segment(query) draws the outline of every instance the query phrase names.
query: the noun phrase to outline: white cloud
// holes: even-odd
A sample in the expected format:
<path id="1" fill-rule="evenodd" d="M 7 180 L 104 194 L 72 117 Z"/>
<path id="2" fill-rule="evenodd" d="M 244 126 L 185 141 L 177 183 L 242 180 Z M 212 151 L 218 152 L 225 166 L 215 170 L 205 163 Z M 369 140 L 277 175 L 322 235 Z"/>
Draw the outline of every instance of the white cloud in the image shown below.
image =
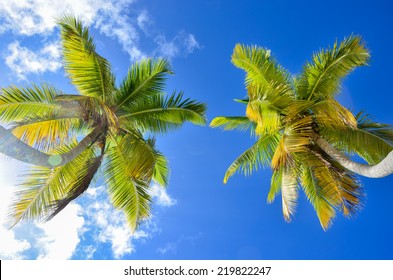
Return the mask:
<path id="1" fill-rule="evenodd" d="M 19 41 L 15 41 L 8 46 L 8 53 L 5 59 L 7 66 L 21 79 L 25 79 L 27 74 L 31 73 L 36 74 L 43 73 L 48 71 L 53 72 L 57 71 L 61 66 L 61 62 L 60 47 L 58 43 L 51 43 L 36 52 L 29 49 L 20 45 Z"/>
<path id="2" fill-rule="evenodd" d="M 170 252 L 176 254 L 177 252 L 177 244 L 172 242 L 168 242 L 164 247 L 161 247 L 157 249 L 157 252 L 163 255 L 164 254 L 166 254 Z"/>
<path id="3" fill-rule="evenodd" d="M 1 31 L 11 30 L 16 34 L 20 34 L 30 36 L 36 34 L 48 34 L 52 32 L 56 25 L 54 20 L 65 13 L 72 13 L 81 18 L 88 24 L 92 23 L 100 10 L 107 7 L 106 2 L 113 3 L 117 1 L 95 0 L 55 0 L 51 1 L 43 0 L 31 0 L 27 1 L 13 0 L 2 0 L 0 3 L 0 14 L 5 21 Z M 133 2 L 134 1 L 120 1 L 119 5 L 121 5 Z"/>
<path id="4" fill-rule="evenodd" d="M 160 56 L 166 57 L 171 59 L 177 56 L 186 56 L 192 53 L 196 50 L 201 48 L 200 43 L 196 40 L 195 35 L 184 32 L 179 32 L 175 37 L 169 40 L 163 35 L 159 35 L 154 39 L 158 47 L 156 51 Z"/>
<path id="5" fill-rule="evenodd" d="M 81 214 L 82 209 L 80 205 L 73 203 L 69 205 L 55 217 L 50 221 L 36 226 L 43 230 L 44 235 L 38 238 L 37 241 L 42 249 L 37 259 L 67 259 L 71 258 L 80 242 L 80 235 L 85 221 Z"/>
<path id="6" fill-rule="evenodd" d="M 158 205 L 166 207 L 169 207 L 174 205 L 178 202 L 177 201 L 169 196 L 166 190 L 167 189 L 156 184 L 153 184 L 151 188 L 151 196 L 155 199 L 155 203 Z"/>
<path id="7" fill-rule="evenodd" d="M 140 12 L 140 13 L 137 17 L 137 24 L 140 29 L 146 34 L 150 34 L 149 29 L 149 27 L 151 27 L 153 23 L 147 11 L 148 10 L 144 10 Z"/>
<path id="8" fill-rule="evenodd" d="M 22 259 L 24 251 L 30 249 L 31 245 L 28 241 L 24 239 L 20 239 L 16 238 L 14 231 L 9 230 L 5 227 L 4 222 L 4 218 L 0 220 L 2 222 L 0 225 L 0 259 Z M 5 185 L 4 186 L 2 181 L 0 187 L 1 188 L 0 203 L 0 217 L 6 217 L 8 210 L 8 204 L 11 199 L 13 191 L 12 187 Z"/>
<path id="9" fill-rule="evenodd" d="M 196 49 L 200 49 L 201 47 L 199 43 L 196 39 L 194 35 L 192 34 L 184 34 L 184 37 L 183 42 L 186 54 L 188 54 L 193 53 Z"/>
<path id="10" fill-rule="evenodd" d="M 114 258 L 120 258 L 126 254 L 129 254 L 135 251 L 133 241 L 138 240 L 142 240 L 150 238 L 151 233 L 143 230 L 138 230 L 132 234 L 122 213 L 114 209 L 110 203 L 103 199 L 102 187 L 99 187 L 94 190 L 89 192 L 87 198 L 91 202 L 85 209 L 85 214 L 87 218 L 87 231 L 93 231 L 93 239 L 102 243 L 110 243 Z M 93 203 L 93 199 L 97 200 L 98 197 L 98 202 Z M 101 196 L 96 194 L 101 193 Z"/>
<path id="11" fill-rule="evenodd" d="M 0 166 L 0 242 L 0 258 L 5 259 L 30 259 L 34 258 L 53 259 L 67 259 L 71 257 L 80 241 L 81 230 L 84 223 L 84 219 L 81 215 L 81 207 L 76 204 L 71 204 L 49 222 L 43 224 L 25 223 L 20 224 L 9 230 L 5 225 L 10 203 L 13 199 L 13 194 L 17 188 L 12 186 L 17 180 L 17 175 L 26 165 L 14 160 L 10 160 L 0 159 Z"/>
<path id="12" fill-rule="evenodd" d="M 71 13 L 84 21 L 88 25 L 93 25 L 102 33 L 109 37 L 116 39 L 130 56 L 132 60 L 140 59 L 144 54 L 137 46 L 139 35 L 134 24 L 130 20 L 125 12 L 134 1 L 130 0 L 56 0 L 53 1 L 39 0 L 21 1 L 17 0 L 3 0 L 0 4 L 0 17 L 4 22 L 0 29 L 0 33 L 9 30 L 16 34 L 31 36 L 36 34 L 41 35 L 50 35 L 53 31 L 56 25 L 55 20 L 66 13 Z M 146 13 L 142 11 L 139 22 L 143 23 Z"/>
<path id="13" fill-rule="evenodd" d="M 184 244 L 187 243 L 193 246 L 195 246 L 197 241 L 204 235 L 202 232 L 200 232 L 194 235 L 190 235 L 184 236 L 186 235 L 182 235 L 174 242 L 167 242 L 164 246 L 157 249 L 157 253 L 159 253 L 163 255 L 168 253 L 177 254 L 178 248 L 180 248 L 184 247 Z"/>
<path id="14" fill-rule="evenodd" d="M 186 56 L 201 47 L 193 34 L 180 32 L 173 38 L 168 40 L 165 35 L 159 35 L 146 9 L 137 10 L 132 7 L 134 0 L 55 0 L 51 1 L 43 0 L 31 0 L 27 1 L 11 0 L 1 0 L 0 5 L 0 33 L 12 32 L 17 35 L 31 36 L 36 35 L 47 37 L 52 35 L 56 25 L 55 20 L 66 13 L 71 13 L 83 20 L 86 24 L 96 28 L 101 33 L 119 42 L 125 52 L 130 56 L 130 60 L 134 61 L 150 55 L 158 55 L 172 59 L 177 56 Z M 25 78 L 25 74 L 55 71 L 60 67 L 58 58 L 50 60 L 55 53 L 48 52 L 40 51 L 36 52 L 21 46 L 16 41 L 9 46 L 11 53 L 7 60 L 7 65 L 21 78 Z M 152 51 L 143 51 L 140 45 L 140 39 L 143 34 L 156 45 Z M 19 58 L 15 55 L 20 54 L 23 58 Z"/>

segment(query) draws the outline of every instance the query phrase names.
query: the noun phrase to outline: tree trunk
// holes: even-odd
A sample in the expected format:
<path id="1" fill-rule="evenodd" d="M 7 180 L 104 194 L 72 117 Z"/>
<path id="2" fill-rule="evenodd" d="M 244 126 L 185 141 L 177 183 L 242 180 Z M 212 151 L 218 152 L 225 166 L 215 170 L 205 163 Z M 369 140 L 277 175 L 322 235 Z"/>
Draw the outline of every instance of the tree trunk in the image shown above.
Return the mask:
<path id="1" fill-rule="evenodd" d="M 375 165 L 370 165 L 357 163 L 351 160 L 343 153 L 339 151 L 329 143 L 321 138 L 317 138 L 316 142 L 320 148 L 325 151 L 325 152 L 339 163 L 345 168 L 353 172 L 366 177 L 375 178 L 379 178 L 387 176 L 393 173 L 393 150 L 379 163 Z"/>
<path id="2" fill-rule="evenodd" d="M 98 126 L 89 134 L 78 143 L 78 145 L 66 153 L 57 155 L 50 155 L 42 152 L 28 145 L 16 137 L 8 130 L 1 126 L 0 127 L 0 152 L 8 156 L 21 161 L 31 164 L 39 166 L 49 167 L 50 168 L 63 165 L 71 161 L 82 152 L 90 145 L 95 142 L 102 131 L 102 127 Z"/>

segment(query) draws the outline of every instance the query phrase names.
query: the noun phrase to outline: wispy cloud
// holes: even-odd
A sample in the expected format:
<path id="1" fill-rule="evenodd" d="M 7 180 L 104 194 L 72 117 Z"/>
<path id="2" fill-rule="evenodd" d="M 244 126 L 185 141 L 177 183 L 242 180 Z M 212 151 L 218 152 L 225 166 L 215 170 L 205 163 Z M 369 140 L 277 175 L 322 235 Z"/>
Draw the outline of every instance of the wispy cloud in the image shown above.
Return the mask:
<path id="1" fill-rule="evenodd" d="M 21 1 L 17 0 L 1 0 L 0 5 L 0 35 L 9 32 L 29 38 L 29 36 L 42 36 L 46 38 L 53 36 L 56 25 L 54 20 L 66 13 L 71 13 L 82 19 L 86 24 L 97 29 L 101 33 L 117 41 L 128 55 L 132 61 L 151 55 L 163 56 L 172 59 L 178 56 L 186 56 L 201 47 L 193 34 L 181 31 L 170 40 L 157 27 L 146 9 L 136 9 L 133 0 L 56 0 L 52 1 L 40 0 Z M 21 47 L 17 41 L 9 45 L 10 53 L 6 60 L 9 67 L 19 78 L 23 78 L 27 75 L 49 71 L 56 71 L 59 67 L 59 59 L 54 59 L 52 65 L 44 66 L 43 62 L 50 58 L 50 54 Z M 145 49 L 140 43 L 142 36 L 155 45 L 152 49 Z M 17 58 L 16 54 L 20 54 L 24 58 Z"/>
<path id="2" fill-rule="evenodd" d="M 21 46 L 19 42 L 17 40 L 8 46 L 8 50 L 7 55 L 5 61 L 7 66 L 16 74 L 19 79 L 25 79 L 27 74 L 38 74 L 46 72 L 55 72 L 62 66 L 61 62 L 60 45 L 56 42 L 50 43 L 38 51 L 34 51 L 25 47 Z"/>
<path id="3" fill-rule="evenodd" d="M 159 205 L 160 206 L 169 207 L 174 205 L 178 202 L 176 200 L 169 196 L 166 190 L 167 189 L 156 184 L 153 184 L 150 190 L 151 190 L 151 193 L 150 193 L 153 199 L 155 199 L 155 204 Z"/>
<path id="4" fill-rule="evenodd" d="M 0 259 L 66 259 L 71 258 L 77 246 L 80 242 L 80 231 L 85 219 L 80 216 L 80 206 L 75 204 L 70 205 L 56 217 L 52 220 L 44 224 L 38 224 L 30 223 L 26 226 L 25 224 L 18 225 L 11 229 L 8 229 L 5 224 L 9 204 L 12 199 L 15 188 L 2 181 L 0 185 L 1 189 L 0 204 Z M 15 167 L 15 161 L 12 161 L 13 164 L 6 167 L 2 162 L 2 178 L 12 176 L 14 172 L 11 171 L 11 166 Z M 8 170 L 10 172 L 3 172 Z"/>
<path id="5" fill-rule="evenodd" d="M 164 246 L 157 249 L 157 253 L 162 254 L 162 255 L 166 254 L 170 252 L 174 254 L 178 253 L 177 252 L 177 243 L 171 242 L 169 242 L 164 245 Z"/>
<path id="6" fill-rule="evenodd" d="M 14 34 L 30 36 L 35 35 L 51 34 L 56 25 L 55 20 L 65 13 L 72 13 L 81 18 L 88 24 L 92 24 L 96 20 L 101 17 L 102 10 L 105 14 L 114 13 L 114 10 L 124 8 L 125 5 L 131 4 L 134 0 L 122 0 L 118 1 L 112 0 L 55 0 L 51 1 L 43 0 L 31 0 L 27 1 L 13 0 L 2 0 L 0 3 L 0 14 L 3 19 L 3 23 L 0 32 L 12 31 Z"/>
<path id="7" fill-rule="evenodd" d="M 184 246 L 185 243 L 191 244 L 193 246 L 195 245 L 196 241 L 200 239 L 203 235 L 203 234 L 204 233 L 200 232 L 199 233 L 192 235 L 181 235 L 176 241 L 172 242 L 167 242 L 163 247 L 159 247 L 156 251 L 158 253 L 162 255 L 170 253 L 175 254 L 177 254 L 178 248 Z"/>
<path id="8" fill-rule="evenodd" d="M 156 41 L 158 47 L 156 51 L 158 55 L 172 59 L 178 56 L 186 56 L 192 53 L 196 50 L 201 48 L 200 44 L 199 44 L 194 35 L 184 32 L 180 32 L 173 38 L 169 40 L 163 35 L 158 35 L 155 39 L 155 43 Z"/>
<path id="9" fill-rule="evenodd" d="M 113 208 L 113 207 L 107 200 L 104 188 L 103 186 L 95 188 L 90 188 L 86 194 L 85 200 L 82 204 L 86 205 L 84 213 L 86 217 L 85 231 L 94 242 L 103 243 L 109 243 L 111 246 L 113 257 L 117 259 L 121 258 L 126 254 L 130 254 L 135 251 L 135 247 L 134 243 L 137 241 L 143 241 L 149 239 L 157 230 L 154 220 L 147 221 L 143 229 L 139 229 L 133 233 L 130 230 L 123 214 Z"/>
<path id="10" fill-rule="evenodd" d="M 69 205 L 65 209 L 49 222 L 42 224 L 38 224 L 37 227 L 43 230 L 43 235 L 36 240 L 41 246 L 41 251 L 37 259 L 70 259 L 73 255 L 80 242 L 81 234 L 85 220 L 82 215 L 82 209 L 80 205 L 74 203 Z"/>
<path id="11" fill-rule="evenodd" d="M 142 10 L 137 17 L 137 24 L 140 29 L 146 34 L 148 35 L 149 33 L 149 26 L 150 28 L 153 24 L 153 23 L 147 11 L 148 10 Z"/>
<path id="12" fill-rule="evenodd" d="M 15 232 L 6 228 L 4 224 L 4 219 L 2 219 L 2 223 L 0 225 L 0 259 L 22 259 L 25 251 L 31 248 L 31 244 L 25 239 L 20 239 L 15 236 Z M 12 196 L 13 189 L 9 186 L 5 185 L 1 185 L 0 206 L 0 217 L 7 217 L 7 206 Z"/>

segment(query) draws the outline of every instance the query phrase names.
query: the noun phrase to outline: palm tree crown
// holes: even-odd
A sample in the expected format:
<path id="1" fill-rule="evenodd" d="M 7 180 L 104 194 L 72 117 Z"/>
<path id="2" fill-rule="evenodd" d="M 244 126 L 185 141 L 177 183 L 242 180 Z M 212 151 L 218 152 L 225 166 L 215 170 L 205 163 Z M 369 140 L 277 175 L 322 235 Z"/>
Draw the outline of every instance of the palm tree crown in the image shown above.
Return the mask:
<path id="1" fill-rule="evenodd" d="M 301 75 L 294 76 L 279 65 L 272 56 L 270 50 L 253 46 L 236 45 L 232 57 L 233 64 L 246 72 L 245 82 L 248 98 L 244 100 L 236 100 L 246 105 L 246 116 L 217 117 L 211 122 L 211 127 L 220 127 L 226 130 L 250 130 L 256 138 L 255 144 L 238 157 L 229 167 L 224 178 L 225 183 L 235 172 L 239 171 L 246 175 L 262 166 L 270 166 L 273 171 L 270 190 L 268 194 L 268 202 L 272 202 L 280 191 L 284 218 L 289 221 L 295 210 L 299 190 L 302 189 L 313 206 L 323 228 L 328 229 L 337 209 L 346 216 L 350 216 L 362 207 L 364 191 L 354 173 L 344 167 L 334 152 L 358 155 L 370 164 L 378 163 L 392 150 L 393 140 L 393 131 L 390 126 L 374 122 L 365 114 L 360 113 L 355 116 L 351 111 L 339 104 L 334 97 L 340 92 L 341 80 L 357 67 L 367 64 L 370 54 L 359 36 L 350 36 L 339 44 L 336 42 L 332 48 L 314 54 L 312 61 L 306 64 Z"/>
<path id="2" fill-rule="evenodd" d="M 9 125 L 8 130 L 2 127 L 0 131 L 4 136 L 5 142 L 15 144 L 7 151 L 0 147 L 2 152 L 18 159 L 37 164 L 26 174 L 11 211 L 11 218 L 13 224 L 25 219 L 49 220 L 88 188 L 93 179 L 100 175 L 104 178 L 108 193 L 115 208 L 123 211 L 131 229 L 135 229 L 139 222 L 149 217 L 151 200 L 150 184 L 154 181 L 164 187 L 168 182 L 168 163 L 164 155 L 155 148 L 155 138 L 145 136 L 157 133 L 164 133 L 179 127 L 187 121 L 200 125 L 205 124 L 205 104 L 184 98 L 181 92 L 166 96 L 164 91 L 166 76 L 173 72 L 166 59 L 145 59 L 134 63 L 121 83 L 117 86 L 109 62 L 96 52 L 96 48 L 87 28 L 82 25 L 81 21 L 69 16 L 65 16 L 58 21 L 60 26 L 65 70 L 72 83 L 78 90 L 78 94 L 66 94 L 46 84 L 21 88 L 13 87 L 3 88 L 0 97 L 0 121 Z M 25 149 L 29 155 L 24 154 Z"/>

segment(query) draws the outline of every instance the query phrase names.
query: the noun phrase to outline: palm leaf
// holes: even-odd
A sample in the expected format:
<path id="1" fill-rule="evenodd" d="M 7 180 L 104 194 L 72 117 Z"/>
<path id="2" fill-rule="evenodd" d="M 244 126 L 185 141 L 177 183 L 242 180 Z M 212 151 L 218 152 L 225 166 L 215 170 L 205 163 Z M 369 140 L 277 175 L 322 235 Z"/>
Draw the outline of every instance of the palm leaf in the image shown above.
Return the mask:
<path id="1" fill-rule="evenodd" d="M 332 219 L 335 217 L 335 210 L 333 206 L 329 202 L 329 198 L 326 193 L 326 185 L 321 186 L 321 182 L 316 178 L 314 171 L 315 167 L 305 166 L 301 178 L 301 184 L 304 191 L 308 199 L 313 206 L 316 212 L 322 227 L 325 231 L 331 224 Z"/>
<path id="2" fill-rule="evenodd" d="M 155 96 L 147 100 L 141 100 L 129 107 L 126 111 L 119 113 L 119 120 L 122 124 L 130 122 L 143 131 L 158 132 L 165 132 L 171 129 L 180 127 L 184 122 L 189 121 L 198 125 L 204 125 L 206 122 L 205 112 L 206 108 L 205 104 L 188 99 L 183 99 L 183 93 L 177 94 L 175 93 L 167 98 L 160 96 Z"/>
<path id="3" fill-rule="evenodd" d="M 284 130 L 284 138 L 283 136 L 285 152 L 290 153 L 308 152 L 308 146 L 311 142 L 311 139 L 314 133 L 312 126 L 313 118 L 310 116 L 304 116 L 301 118 L 290 121 L 292 122 L 288 122 Z"/>
<path id="4" fill-rule="evenodd" d="M 48 152 L 55 147 L 68 142 L 75 135 L 74 131 L 81 131 L 83 126 L 80 119 L 64 118 L 60 118 L 48 116 L 42 118 L 36 117 L 24 121 L 13 123 L 12 132 L 15 136 L 23 141 L 27 144 L 41 150 Z"/>
<path id="5" fill-rule="evenodd" d="M 50 220 L 63 210 L 69 203 L 73 201 L 85 192 L 89 187 L 101 164 L 103 156 L 103 153 L 97 157 L 90 159 L 86 162 L 85 168 L 85 172 L 73 182 L 71 182 L 70 186 L 67 192 L 63 198 L 56 200 L 49 205 L 49 208 L 51 208 L 51 213 L 46 219 L 47 221 Z"/>
<path id="6" fill-rule="evenodd" d="M 123 212 L 131 229 L 135 230 L 139 222 L 150 216 L 150 210 L 151 198 L 149 192 L 149 184 L 154 171 L 155 160 L 148 156 L 144 153 L 145 149 L 138 145 L 131 145 L 125 137 L 119 141 L 117 145 L 109 149 L 107 153 L 104 169 L 104 175 L 108 187 L 108 191 L 114 206 Z"/>
<path id="7" fill-rule="evenodd" d="M 211 127 L 216 128 L 221 128 L 224 130 L 232 130 L 236 129 L 242 131 L 250 130 L 252 135 L 256 127 L 256 124 L 249 119 L 248 117 L 236 116 L 232 116 L 228 117 L 218 117 L 214 118 L 210 124 Z"/>
<path id="8" fill-rule="evenodd" d="M 275 132 L 275 134 L 267 135 L 259 138 L 256 143 L 244 152 L 230 165 L 225 174 L 224 179 L 225 184 L 231 176 L 240 169 L 240 172 L 247 176 L 251 174 L 253 170 L 258 170 L 260 167 L 269 165 L 275 151 L 280 140 L 280 134 Z"/>
<path id="9" fill-rule="evenodd" d="M 61 108 L 54 102 L 57 95 L 61 94 L 61 92 L 50 86 L 45 84 L 40 86 L 34 85 L 30 87 L 21 88 L 13 87 L 3 88 L 0 97 L 0 121 L 7 122 L 21 121 L 33 117 L 52 113 Z"/>
<path id="10" fill-rule="evenodd" d="M 152 59 L 148 58 L 134 63 L 129 70 L 127 75 L 121 84 L 118 91 L 116 91 L 115 101 L 114 105 L 118 108 L 127 107 L 137 101 L 137 99 L 150 97 L 162 94 L 165 86 L 166 75 L 173 73 L 167 60 L 161 58 L 157 59 Z"/>
<path id="11" fill-rule="evenodd" d="M 380 139 L 393 146 L 393 129 L 391 125 L 375 122 L 373 121 L 369 115 L 365 114 L 361 112 L 356 115 L 356 119 L 358 123 L 357 128 L 361 130 L 365 131 L 373 135 L 374 135 Z"/>
<path id="12" fill-rule="evenodd" d="M 323 100 L 329 97 L 332 97 L 340 91 L 340 88 L 342 79 L 357 67 L 366 65 L 370 56 L 361 37 L 352 35 L 341 42 L 339 46 L 336 41 L 332 49 L 327 50 L 323 50 L 313 56 L 313 60 L 305 66 L 303 72 L 297 81 L 297 92 L 301 98 L 310 100 L 312 99 L 319 100 Z"/>
<path id="13" fill-rule="evenodd" d="M 264 97 L 266 91 L 270 91 L 274 95 L 278 96 L 292 91 L 292 87 L 289 81 L 289 75 L 286 70 L 279 66 L 271 55 L 270 50 L 256 47 L 250 47 L 239 44 L 237 44 L 232 55 L 232 63 L 237 67 L 245 70 L 246 74 L 245 82 L 247 87 L 256 87 L 259 89 L 254 91 L 249 91 L 249 93 L 260 93 L 256 95 L 251 94 L 250 99 L 262 98 Z"/>
<path id="14" fill-rule="evenodd" d="M 344 107 L 335 100 L 331 98 L 326 98 L 326 99 L 311 106 L 310 108 L 314 114 L 316 121 L 320 127 L 327 127 L 331 129 L 338 129 L 351 127 L 354 128 L 357 126 L 357 121 L 355 117 L 350 110 Z"/>
<path id="15" fill-rule="evenodd" d="M 88 28 L 83 27 L 82 22 L 72 17 L 64 16 L 57 21 L 61 28 L 61 34 L 63 50 L 64 63 L 64 67 L 73 84 L 77 87 L 78 91 L 83 95 L 100 98 L 101 100 L 105 101 L 106 99 L 111 100 L 114 89 L 114 80 L 109 62 L 98 54 L 92 37 L 89 34 Z"/>
<path id="16" fill-rule="evenodd" d="M 271 178 L 271 185 L 269 190 L 267 199 L 268 203 L 273 203 L 274 200 L 277 194 L 280 192 L 282 183 L 283 170 L 284 168 L 282 167 L 274 170 Z"/>
<path id="17" fill-rule="evenodd" d="M 162 154 L 157 152 L 156 157 L 156 162 L 154 168 L 153 175 L 152 179 L 157 183 L 162 186 L 166 186 L 168 185 L 169 177 L 169 166 L 167 158 Z"/>
<path id="18" fill-rule="evenodd" d="M 346 171 L 342 167 L 335 163 L 322 151 L 315 150 L 307 155 L 303 160 L 302 187 L 311 203 L 314 207 L 320 220 L 322 226 L 325 230 L 329 228 L 335 215 L 335 209 L 342 211 L 345 216 L 350 216 L 362 209 L 363 204 L 364 192 L 358 181 L 351 172 Z"/>
<path id="19" fill-rule="evenodd" d="M 355 153 L 365 159 L 368 163 L 373 165 L 378 163 L 383 159 L 393 150 L 393 131 L 389 125 L 374 122 L 367 116 L 360 114 L 356 116 L 358 123 L 357 128 L 350 128 L 331 129 L 327 128 L 321 130 L 321 136 L 331 143 L 334 143 L 337 148 L 349 154 Z"/>
<path id="20" fill-rule="evenodd" d="M 19 186 L 20 190 L 16 194 L 9 216 L 10 220 L 13 225 L 22 220 L 32 220 L 30 219 L 42 220 L 47 219 L 53 212 L 51 205 L 57 201 L 63 200 L 73 188 L 76 182 L 87 175 L 88 170 L 80 166 L 87 166 L 89 161 L 94 157 L 94 149 L 87 149 L 66 165 L 53 168 L 43 167 L 32 167 L 30 171 L 23 176 L 24 180 Z M 71 146 L 63 146 L 55 151 L 62 153 L 69 151 L 72 147 L 78 145 L 75 141 Z"/>
<path id="21" fill-rule="evenodd" d="M 280 129 L 282 124 L 281 120 L 281 116 L 280 112 L 276 107 L 272 106 L 270 102 L 265 100 L 254 100 L 249 102 L 246 111 L 246 115 L 251 121 L 256 123 L 257 125 L 255 130 L 258 135 L 270 134 L 275 132 Z"/>
<path id="22" fill-rule="evenodd" d="M 291 219 L 291 217 L 294 213 L 296 208 L 298 197 L 297 183 L 296 176 L 294 170 L 289 170 L 286 168 L 284 168 L 282 175 L 281 189 L 282 199 L 282 207 L 283 213 L 285 220 L 289 222 Z"/>

